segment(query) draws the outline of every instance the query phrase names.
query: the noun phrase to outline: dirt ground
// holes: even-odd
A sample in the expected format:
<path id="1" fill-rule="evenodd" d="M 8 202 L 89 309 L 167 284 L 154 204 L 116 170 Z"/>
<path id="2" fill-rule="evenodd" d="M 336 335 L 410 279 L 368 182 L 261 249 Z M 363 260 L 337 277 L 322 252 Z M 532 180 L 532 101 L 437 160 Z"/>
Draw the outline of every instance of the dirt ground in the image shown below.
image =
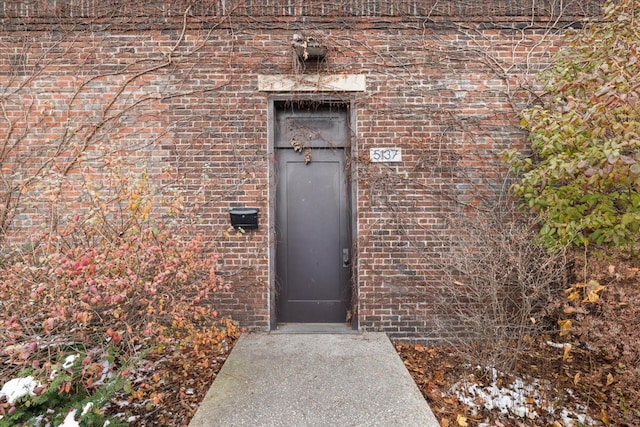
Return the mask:
<path id="1" fill-rule="evenodd" d="M 158 426 L 165 426 L 186 427 L 202 401 L 233 347 L 236 341 L 230 338 L 219 348 L 209 348 L 199 357 L 206 358 L 210 361 L 207 369 L 197 369 L 185 370 L 180 357 L 171 357 L 181 350 L 168 351 L 164 357 L 150 357 L 146 366 L 143 364 L 132 372 L 133 385 L 138 387 L 150 383 L 150 379 L 154 376 L 162 377 L 161 386 L 154 391 L 165 396 L 158 402 L 132 399 L 130 395 L 124 393 L 116 397 L 107 412 L 113 415 L 120 414 L 126 425 L 145 427 Z"/>
<path id="2" fill-rule="evenodd" d="M 640 426 L 640 303 L 640 269 L 637 262 L 615 263 L 602 261 L 590 262 L 585 276 L 603 286 L 595 302 L 589 301 L 589 285 L 579 284 L 558 298 L 563 299 L 554 310 L 559 321 L 572 320 L 572 326 L 561 337 L 559 333 L 531 338 L 530 349 L 511 372 L 501 372 L 490 367 L 476 365 L 462 357 L 460 352 L 451 347 L 428 347 L 416 344 L 396 343 L 396 349 L 443 427 L 466 426 L 495 427 L 544 426 L 562 427 L 601 426 Z M 160 425 L 187 425 L 231 349 L 231 345 L 222 352 L 212 350 L 210 357 L 213 362 L 207 372 L 193 371 L 179 380 L 169 372 L 173 369 L 170 356 L 154 366 L 168 373 L 164 387 L 167 397 L 160 405 L 128 407 L 128 412 L 136 417 L 133 425 L 145 426 Z M 572 300 L 570 296 L 577 289 L 582 297 Z"/>
<path id="3" fill-rule="evenodd" d="M 566 292 L 566 300 L 557 311 L 558 319 L 564 322 L 571 319 L 571 328 L 560 337 L 560 333 L 532 338 L 530 349 L 511 372 L 500 372 L 490 367 L 475 366 L 463 358 L 455 348 L 433 347 L 403 343 L 396 343 L 396 349 L 443 427 L 452 426 L 550 426 L 558 427 L 581 426 L 640 426 L 640 307 L 640 270 L 631 263 L 616 264 L 600 261 L 589 265 L 588 277 L 603 286 L 596 301 L 591 303 L 588 292 L 584 298 L 568 297 L 577 289 L 582 293 L 594 288 L 579 284 Z"/>

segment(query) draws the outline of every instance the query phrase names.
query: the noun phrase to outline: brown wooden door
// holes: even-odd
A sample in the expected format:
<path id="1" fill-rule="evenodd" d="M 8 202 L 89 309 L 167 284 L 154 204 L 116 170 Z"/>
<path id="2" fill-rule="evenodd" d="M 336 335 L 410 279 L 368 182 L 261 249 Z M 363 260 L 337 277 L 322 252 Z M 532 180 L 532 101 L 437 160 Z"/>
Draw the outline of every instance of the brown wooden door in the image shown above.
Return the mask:
<path id="1" fill-rule="evenodd" d="M 276 110 L 276 150 L 277 178 L 276 231 L 277 237 L 276 260 L 276 279 L 278 287 L 278 321 L 283 322 L 345 322 L 350 299 L 351 241 L 348 181 L 345 166 L 345 148 L 348 132 L 345 109 L 325 108 L 315 107 Z"/>

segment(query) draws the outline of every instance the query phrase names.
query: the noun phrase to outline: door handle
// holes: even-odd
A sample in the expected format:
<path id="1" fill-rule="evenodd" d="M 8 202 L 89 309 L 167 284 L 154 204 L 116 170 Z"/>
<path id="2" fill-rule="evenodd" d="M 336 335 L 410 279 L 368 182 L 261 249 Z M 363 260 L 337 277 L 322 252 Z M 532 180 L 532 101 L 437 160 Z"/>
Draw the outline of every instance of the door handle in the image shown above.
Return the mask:
<path id="1" fill-rule="evenodd" d="M 350 263 L 350 250 L 347 248 L 343 248 L 342 253 L 343 268 L 344 267 L 349 267 Z"/>

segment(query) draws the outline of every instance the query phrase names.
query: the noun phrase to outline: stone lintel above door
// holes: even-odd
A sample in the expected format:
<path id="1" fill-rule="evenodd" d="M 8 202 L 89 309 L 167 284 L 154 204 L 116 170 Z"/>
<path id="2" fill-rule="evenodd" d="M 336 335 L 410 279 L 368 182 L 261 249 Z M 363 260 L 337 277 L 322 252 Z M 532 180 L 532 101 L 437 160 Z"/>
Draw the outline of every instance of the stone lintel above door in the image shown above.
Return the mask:
<path id="1" fill-rule="evenodd" d="M 307 74 L 299 75 L 258 75 L 258 90 L 266 92 L 290 92 L 294 91 L 315 92 L 362 92 L 366 90 L 366 84 L 365 75 L 359 74 L 337 74 L 333 75 Z"/>

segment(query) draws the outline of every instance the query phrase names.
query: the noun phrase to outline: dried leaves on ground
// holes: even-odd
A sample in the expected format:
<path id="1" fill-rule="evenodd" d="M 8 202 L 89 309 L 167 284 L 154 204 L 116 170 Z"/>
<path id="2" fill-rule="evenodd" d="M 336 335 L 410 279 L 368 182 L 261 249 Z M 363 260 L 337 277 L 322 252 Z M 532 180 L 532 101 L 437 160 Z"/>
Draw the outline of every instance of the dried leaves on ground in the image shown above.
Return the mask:
<path id="1" fill-rule="evenodd" d="M 140 426 L 187 426 L 203 399 L 232 349 L 239 334 L 235 334 L 224 339 L 219 346 L 212 346 L 202 349 L 170 347 L 165 348 L 161 354 L 150 355 L 147 364 L 142 364 L 130 374 L 132 383 L 140 390 L 145 390 L 144 395 L 124 394 L 114 400 L 109 409 L 112 414 L 126 412 L 131 425 Z M 155 402 L 153 396 L 158 397 Z"/>
<path id="2" fill-rule="evenodd" d="M 636 426 L 640 425 L 640 304 L 640 269 L 631 262 L 616 263 L 605 260 L 589 260 L 588 265 L 578 265 L 590 279 L 592 285 L 577 283 L 568 289 L 556 311 L 559 326 L 556 334 L 532 338 L 528 344 L 531 349 L 519 359 L 512 372 L 501 372 L 491 367 L 477 365 L 462 356 L 455 347 L 427 347 L 419 344 L 397 343 L 396 348 L 442 426 Z M 576 290 L 580 292 L 579 298 L 571 296 Z"/>

